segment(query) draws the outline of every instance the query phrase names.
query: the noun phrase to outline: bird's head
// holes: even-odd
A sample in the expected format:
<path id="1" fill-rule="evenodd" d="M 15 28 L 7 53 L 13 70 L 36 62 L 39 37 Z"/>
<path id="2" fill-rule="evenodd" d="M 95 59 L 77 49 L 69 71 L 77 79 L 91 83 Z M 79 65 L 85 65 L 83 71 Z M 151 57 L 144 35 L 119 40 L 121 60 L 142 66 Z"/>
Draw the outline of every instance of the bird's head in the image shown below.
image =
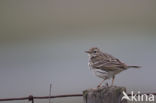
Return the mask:
<path id="1" fill-rule="evenodd" d="M 90 48 L 88 51 L 84 51 L 90 55 L 88 56 L 94 57 L 100 54 L 101 52 L 99 48 L 95 47 L 92 47 L 94 48 Z"/>

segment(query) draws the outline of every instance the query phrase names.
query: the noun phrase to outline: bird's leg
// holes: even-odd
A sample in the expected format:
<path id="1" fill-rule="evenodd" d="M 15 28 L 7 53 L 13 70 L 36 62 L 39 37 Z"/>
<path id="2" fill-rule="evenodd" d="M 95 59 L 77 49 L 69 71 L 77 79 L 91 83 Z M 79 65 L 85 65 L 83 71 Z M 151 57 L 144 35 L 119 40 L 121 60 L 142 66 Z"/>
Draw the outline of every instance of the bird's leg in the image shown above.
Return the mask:
<path id="1" fill-rule="evenodd" d="M 102 82 L 100 82 L 98 86 L 97 85 L 97 89 L 99 87 L 101 87 L 102 83 L 106 80 L 104 79 L 103 78 Z"/>
<path id="2" fill-rule="evenodd" d="M 111 87 L 112 85 L 113 87 L 115 77 L 113 74 L 112 81 Z"/>

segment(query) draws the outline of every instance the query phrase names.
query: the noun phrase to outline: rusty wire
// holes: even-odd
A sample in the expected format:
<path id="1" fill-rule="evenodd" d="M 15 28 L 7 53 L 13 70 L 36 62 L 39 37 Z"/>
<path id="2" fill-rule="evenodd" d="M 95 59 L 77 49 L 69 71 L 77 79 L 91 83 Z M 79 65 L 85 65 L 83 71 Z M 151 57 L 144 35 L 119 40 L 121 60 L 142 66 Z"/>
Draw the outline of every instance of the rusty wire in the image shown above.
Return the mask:
<path id="1" fill-rule="evenodd" d="M 84 95 L 82 94 L 65 94 L 63 95 L 48 96 L 33 96 L 31 95 L 27 97 L 11 98 L 6 98 L 0 99 L 0 101 L 8 101 L 21 100 L 25 100 L 34 101 L 34 99 L 44 99 L 53 98 L 57 98 L 70 97 L 80 97 Z M 139 95 L 143 94 L 147 94 L 147 95 L 151 94 L 156 95 L 156 93 L 142 93 Z M 131 94 L 128 94 L 128 96 L 131 96 Z"/>
<path id="2" fill-rule="evenodd" d="M 0 99 L 0 101 L 8 101 L 21 100 L 27 100 L 32 101 L 34 99 L 42 99 L 55 98 L 69 97 L 78 97 L 83 95 L 81 94 L 66 94 L 62 95 L 50 96 L 33 96 L 31 95 L 27 97 L 11 98 L 6 98 Z"/>

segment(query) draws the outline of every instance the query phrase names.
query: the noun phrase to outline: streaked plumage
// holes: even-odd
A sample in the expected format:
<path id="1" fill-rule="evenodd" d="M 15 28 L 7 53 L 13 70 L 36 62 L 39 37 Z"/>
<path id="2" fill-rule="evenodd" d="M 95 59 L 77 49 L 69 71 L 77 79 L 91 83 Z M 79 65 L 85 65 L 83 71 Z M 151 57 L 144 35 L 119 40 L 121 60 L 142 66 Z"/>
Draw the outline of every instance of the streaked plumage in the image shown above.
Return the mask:
<path id="1" fill-rule="evenodd" d="M 113 86 L 113 82 L 116 74 L 120 73 L 120 72 L 129 68 L 139 68 L 139 66 L 128 66 L 120 61 L 120 60 L 116 58 L 109 54 L 105 53 L 104 53 L 97 48 L 97 47 L 93 47 L 95 48 L 92 48 L 85 52 L 88 53 L 89 57 L 89 66 L 93 71 L 94 69 L 94 71 L 96 75 L 97 76 L 103 79 L 103 81 L 102 82 L 107 79 L 113 78 L 112 79 L 112 84 Z M 101 82 L 99 86 L 102 84 Z"/>

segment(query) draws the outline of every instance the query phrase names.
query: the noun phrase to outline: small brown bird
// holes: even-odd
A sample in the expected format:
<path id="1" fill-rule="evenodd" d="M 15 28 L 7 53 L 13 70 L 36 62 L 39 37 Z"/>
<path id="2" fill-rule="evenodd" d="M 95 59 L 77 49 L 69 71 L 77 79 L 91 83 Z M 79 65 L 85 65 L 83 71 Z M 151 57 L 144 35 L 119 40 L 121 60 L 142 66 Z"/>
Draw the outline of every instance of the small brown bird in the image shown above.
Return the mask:
<path id="1" fill-rule="evenodd" d="M 95 47 L 92 48 L 87 51 L 84 51 L 89 54 L 89 65 L 90 69 L 94 70 L 96 76 L 97 76 L 103 79 L 103 81 L 97 86 L 100 87 L 105 80 L 108 79 L 112 78 L 112 85 L 111 85 L 112 87 L 114 82 L 115 76 L 115 75 L 121 72 L 122 71 L 126 70 L 130 68 L 140 68 L 140 66 L 128 66 L 120 61 L 120 60 L 116 58 L 109 54 L 105 53 L 102 52 L 102 50 L 101 52 L 99 48 Z"/>

